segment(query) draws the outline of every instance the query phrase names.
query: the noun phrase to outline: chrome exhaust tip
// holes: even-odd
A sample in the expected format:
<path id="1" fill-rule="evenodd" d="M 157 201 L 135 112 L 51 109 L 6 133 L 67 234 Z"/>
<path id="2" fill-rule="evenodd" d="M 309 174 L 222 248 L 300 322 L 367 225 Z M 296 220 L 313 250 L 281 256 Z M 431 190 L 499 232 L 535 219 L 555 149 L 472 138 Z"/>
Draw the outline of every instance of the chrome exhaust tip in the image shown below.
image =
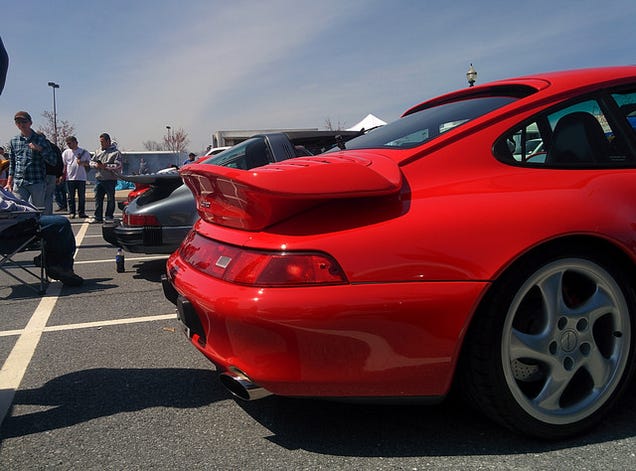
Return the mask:
<path id="1" fill-rule="evenodd" d="M 230 370 L 220 374 L 220 382 L 227 390 L 235 396 L 243 400 L 250 401 L 260 399 L 271 395 L 272 393 L 256 384 L 243 372 L 235 368 L 231 368 Z"/>

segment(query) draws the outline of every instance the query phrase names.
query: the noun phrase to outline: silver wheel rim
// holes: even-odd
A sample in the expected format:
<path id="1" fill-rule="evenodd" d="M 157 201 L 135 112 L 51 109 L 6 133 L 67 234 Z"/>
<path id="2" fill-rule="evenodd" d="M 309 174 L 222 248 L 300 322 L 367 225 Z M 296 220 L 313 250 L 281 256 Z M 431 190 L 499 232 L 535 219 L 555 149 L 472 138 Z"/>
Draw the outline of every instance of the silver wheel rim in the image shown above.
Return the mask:
<path id="1" fill-rule="evenodd" d="M 542 267 L 523 284 L 515 296 L 507 313 L 503 330 L 501 350 L 504 374 L 508 387 L 518 404 L 533 418 L 549 424 L 570 424 L 586 419 L 602 406 L 617 388 L 625 370 L 631 343 L 631 330 L 628 306 L 621 289 L 612 276 L 598 265 L 587 260 L 574 258 L 559 260 Z"/>

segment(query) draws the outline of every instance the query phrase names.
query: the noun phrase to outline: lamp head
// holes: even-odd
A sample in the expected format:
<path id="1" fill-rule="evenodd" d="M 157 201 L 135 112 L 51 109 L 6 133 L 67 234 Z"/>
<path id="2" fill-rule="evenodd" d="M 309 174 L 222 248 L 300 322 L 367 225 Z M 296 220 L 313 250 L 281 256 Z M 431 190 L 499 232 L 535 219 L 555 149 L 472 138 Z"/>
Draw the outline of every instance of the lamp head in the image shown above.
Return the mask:
<path id="1" fill-rule="evenodd" d="M 469 84 L 469 86 L 473 86 L 476 81 L 477 73 L 472 64 L 471 62 L 469 69 L 466 74 L 467 80 Z"/>

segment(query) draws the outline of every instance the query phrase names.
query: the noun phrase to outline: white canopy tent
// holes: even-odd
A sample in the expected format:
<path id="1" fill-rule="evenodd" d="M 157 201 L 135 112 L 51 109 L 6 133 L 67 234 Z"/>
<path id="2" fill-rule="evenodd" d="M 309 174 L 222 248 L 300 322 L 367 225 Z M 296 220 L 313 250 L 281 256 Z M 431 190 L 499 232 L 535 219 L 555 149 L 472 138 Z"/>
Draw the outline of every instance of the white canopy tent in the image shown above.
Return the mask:
<path id="1" fill-rule="evenodd" d="M 387 123 L 379 118 L 372 114 L 368 114 L 365 118 L 355 125 L 347 129 L 347 131 L 359 131 L 363 129 L 368 130 L 380 126 L 387 124 Z"/>

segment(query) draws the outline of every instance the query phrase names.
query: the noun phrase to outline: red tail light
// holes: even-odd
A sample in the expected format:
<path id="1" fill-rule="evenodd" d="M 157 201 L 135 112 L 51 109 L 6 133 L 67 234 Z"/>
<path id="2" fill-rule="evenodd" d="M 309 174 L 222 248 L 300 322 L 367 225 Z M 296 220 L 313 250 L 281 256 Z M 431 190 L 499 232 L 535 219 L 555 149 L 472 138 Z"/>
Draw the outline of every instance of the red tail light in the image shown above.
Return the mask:
<path id="1" fill-rule="evenodd" d="M 153 215 L 130 215 L 124 210 L 123 217 L 123 224 L 130 226 L 160 226 L 158 219 Z"/>
<path id="2" fill-rule="evenodd" d="M 336 261 L 328 255 L 316 252 L 275 252 L 244 249 L 205 238 L 192 231 L 181 245 L 180 254 L 184 261 L 200 271 L 212 276 L 229 282 L 255 286 L 297 286 L 327 284 L 342 284 L 347 282 L 343 271 Z"/>

